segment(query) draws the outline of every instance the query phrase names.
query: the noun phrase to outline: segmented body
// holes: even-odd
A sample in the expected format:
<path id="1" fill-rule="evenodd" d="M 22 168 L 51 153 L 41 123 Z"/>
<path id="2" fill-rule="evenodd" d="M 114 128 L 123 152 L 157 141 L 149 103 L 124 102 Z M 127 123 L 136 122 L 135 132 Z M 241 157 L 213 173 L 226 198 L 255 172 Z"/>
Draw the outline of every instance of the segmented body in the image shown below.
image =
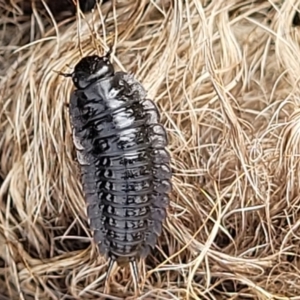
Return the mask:
<path id="1" fill-rule="evenodd" d="M 92 83 L 73 91 L 69 105 L 74 144 L 76 148 L 78 161 L 81 167 L 83 189 L 87 203 L 87 213 L 91 228 L 94 232 L 94 240 L 98 245 L 101 254 L 120 264 L 136 261 L 147 256 L 151 248 L 156 247 L 157 237 L 161 234 L 162 224 L 166 217 L 166 211 L 169 201 L 169 193 L 171 189 L 171 179 L 170 156 L 166 149 L 168 141 L 166 131 L 160 123 L 160 115 L 154 102 L 146 98 L 146 93 L 141 84 L 131 75 L 121 72 L 113 73 L 94 79 Z M 97 72 L 86 61 L 80 67 L 93 69 L 89 74 Z"/>

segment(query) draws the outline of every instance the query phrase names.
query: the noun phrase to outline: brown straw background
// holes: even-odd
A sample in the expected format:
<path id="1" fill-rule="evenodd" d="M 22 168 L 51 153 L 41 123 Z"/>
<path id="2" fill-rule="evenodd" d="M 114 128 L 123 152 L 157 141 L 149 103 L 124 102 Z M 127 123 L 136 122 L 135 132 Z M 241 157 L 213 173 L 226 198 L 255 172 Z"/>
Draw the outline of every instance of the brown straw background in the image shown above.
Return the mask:
<path id="1" fill-rule="evenodd" d="M 73 88 L 72 81 L 59 76 L 55 71 L 69 72 L 83 55 L 106 52 L 109 46 L 114 45 L 113 62 L 117 69 L 134 73 L 157 104 L 168 133 L 174 173 L 170 209 L 156 248 L 140 267 L 142 293 L 140 299 L 241 299 L 300 299 L 300 84 L 300 35 L 299 18 L 296 14 L 300 1 L 209 0 L 125 0 L 109 1 L 95 8 L 93 13 L 62 14 L 59 18 L 45 7 L 47 0 L 33 7 L 32 15 L 22 13 L 22 1 L 0 1 L 0 274 L 0 299 L 22 300 L 73 299 L 101 299 L 104 279 L 107 263 L 98 253 L 88 226 L 85 205 L 71 135 L 68 112 L 65 105 Z M 114 268 L 110 284 L 111 295 L 103 299 L 124 299 L 133 295 L 130 268 Z"/>

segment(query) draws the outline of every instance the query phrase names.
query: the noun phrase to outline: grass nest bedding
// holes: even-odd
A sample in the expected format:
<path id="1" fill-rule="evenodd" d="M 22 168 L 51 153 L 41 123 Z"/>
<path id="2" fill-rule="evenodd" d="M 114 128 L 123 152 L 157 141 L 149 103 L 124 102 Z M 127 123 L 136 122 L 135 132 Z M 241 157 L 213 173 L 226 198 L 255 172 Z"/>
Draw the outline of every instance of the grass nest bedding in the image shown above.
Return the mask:
<path id="1" fill-rule="evenodd" d="M 107 263 L 93 243 L 86 216 L 86 210 L 71 135 L 68 112 L 65 106 L 73 87 L 71 82 L 53 71 L 69 72 L 83 55 L 107 52 L 109 45 L 114 45 L 113 62 L 117 69 L 135 73 L 159 108 L 168 133 L 174 173 L 170 207 L 163 231 L 156 248 L 145 261 L 141 278 L 143 291 L 139 299 L 300 299 L 300 194 L 300 85 L 300 32 L 298 11 L 300 1 L 196 0 L 181 1 L 119 0 L 98 4 L 93 12 L 68 14 L 59 19 L 43 0 L 41 8 L 33 7 L 32 14 L 23 14 L 18 2 L 1 0 L 0 5 L 0 68 L 0 280 L 0 299 L 100 299 L 103 295 L 103 286 Z M 117 268 L 112 272 L 109 294 L 102 299 L 123 299 L 132 295 L 130 268 Z"/>

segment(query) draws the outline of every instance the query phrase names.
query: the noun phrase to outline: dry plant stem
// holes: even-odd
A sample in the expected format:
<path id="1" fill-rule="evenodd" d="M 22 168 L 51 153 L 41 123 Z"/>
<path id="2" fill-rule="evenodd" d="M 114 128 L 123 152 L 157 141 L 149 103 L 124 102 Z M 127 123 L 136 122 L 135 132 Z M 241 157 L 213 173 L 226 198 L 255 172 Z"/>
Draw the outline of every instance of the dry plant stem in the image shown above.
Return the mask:
<path id="1" fill-rule="evenodd" d="M 92 14 L 78 15 L 72 20 L 57 22 L 54 16 L 46 16 L 36 8 L 31 18 L 22 17 L 17 1 L 0 1 L 1 24 L 0 29 L 0 175 L 2 179 L 0 186 L 0 294 L 9 299 L 54 299 L 196 299 L 254 299 L 297 300 L 300 294 L 300 242 L 299 235 L 300 137 L 299 133 L 300 111 L 299 61 L 300 53 L 300 27 L 293 25 L 294 17 L 300 6 L 300 1 L 262 0 L 237 1 L 233 0 L 144 1 L 124 0 L 110 2 L 98 6 Z M 142 289 L 138 298 L 128 268 L 115 268 L 108 286 L 109 291 L 104 291 L 107 262 L 99 255 L 90 235 L 70 131 L 68 115 L 65 105 L 73 85 L 53 71 L 70 72 L 82 55 L 106 52 L 110 46 L 113 50 L 112 59 L 119 69 L 134 72 L 147 89 L 149 98 L 155 99 L 168 131 L 174 171 L 174 187 L 169 215 L 157 247 L 145 261 L 145 267 L 139 278 Z"/>
<path id="2" fill-rule="evenodd" d="M 130 263 L 130 268 L 133 281 L 134 287 L 135 298 L 136 296 L 137 298 L 140 294 L 139 283 L 138 281 L 139 275 L 137 267 L 137 263 L 138 262 L 134 261 Z"/>

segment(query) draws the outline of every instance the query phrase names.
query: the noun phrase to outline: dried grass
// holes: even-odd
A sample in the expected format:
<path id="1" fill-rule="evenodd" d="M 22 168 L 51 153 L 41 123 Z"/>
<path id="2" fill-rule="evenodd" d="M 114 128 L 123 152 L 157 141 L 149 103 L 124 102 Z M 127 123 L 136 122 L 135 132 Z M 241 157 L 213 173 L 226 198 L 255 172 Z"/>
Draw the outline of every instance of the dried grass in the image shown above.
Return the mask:
<path id="1" fill-rule="evenodd" d="M 281 1 L 213 0 L 165 1 L 143 0 L 138 7 L 135 0 L 119 0 L 115 11 L 109 14 L 104 27 L 102 21 L 110 7 L 110 3 L 106 3 L 94 12 L 71 22 L 57 23 L 52 17 L 41 17 L 40 11 L 34 11 L 32 18 L 18 15 L 16 7 L 10 8 L 14 13 L 9 15 L 2 0 L 1 37 L 0 126 L 0 177 L 4 178 L 0 190 L 0 292 L 11 299 L 99 299 L 103 290 L 103 280 L 107 265 L 91 241 L 80 184 L 78 168 L 75 162 L 67 110 L 63 107 L 73 87 L 71 82 L 58 76 L 53 70 L 68 71 L 67 65 L 74 66 L 82 54 L 103 53 L 112 44 L 116 45 L 114 60 L 119 69 L 135 72 L 159 107 L 169 134 L 174 173 L 172 201 L 167 222 L 156 250 L 146 259 L 142 299 L 300 299 L 300 243 L 299 238 L 300 210 L 300 97 L 299 77 L 300 73 L 300 28 L 292 25 L 295 13 L 300 4 L 299 0 Z M 134 293 L 127 288 L 131 277 L 129 268 L 113 270 L 111 286 L 112 295 L 105 299 L 121 299 Z"/>

